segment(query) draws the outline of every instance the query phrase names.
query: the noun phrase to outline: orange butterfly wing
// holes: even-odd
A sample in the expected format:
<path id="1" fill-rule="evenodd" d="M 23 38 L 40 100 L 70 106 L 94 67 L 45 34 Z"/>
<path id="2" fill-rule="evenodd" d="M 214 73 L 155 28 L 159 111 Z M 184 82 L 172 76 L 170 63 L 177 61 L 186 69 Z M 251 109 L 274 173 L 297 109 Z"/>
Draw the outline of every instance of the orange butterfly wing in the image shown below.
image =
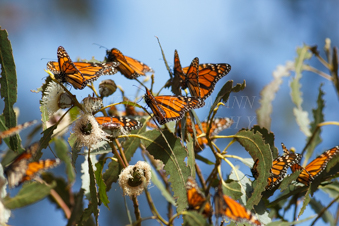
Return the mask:
<path id="1" fill-rule="evenodd" d="M 19 183 L 23 183 L 24 181 L 28 181 L 34 179 L 37 175 L 41 173 L 41 172 L 54 167 L 60 163 L 60 159 L 56 159 L 52 160 L 48 159 L 46 160 L 41 160 L 38 162 L 33 162 L 29 163 L 26 171 L 24 176 L 22 178 Z"/>
<path id="2" fill-rule="evenodd" d="M 115 62 L 103 64 L 87 62 L 75 62 L 73 63 L 68 54 L 62 46 L 59 46 L 57 52 L 58 62 L 51 61 L 47 63 L 47 68 L 55 74 L 56 78 L 62 82 L 66 82 L 71 84 L 74 88 L 78 89 L 82 89 L 90 82 L 97 80 L 101 75 L 106 74 L 113 74 L 117 72 L 115 68 L 118 64 Z"/>
<path id="3" fill-rule="evenodd" d="M 333 157 L 339 153 L 339 146 L 337 146 L 333 148 L 326 151 L 319 156 L 311 162 L 304 168 L 298 164 L 293 165 L 291 168 L 293 172 L 302 169 L 301 173 L 297 179 L 297 181 L 306 185 L 307 186 L 325 169 L 328 163 Z"/>
<path id="4" fill-rule="evenodd" d="M 145 73 L 150 72 L 154 72 L 152 68 L 151 68 L 145 64 L 137 60 L 130 57 L 124 56 L 118 49 L 114 48 L 109 51 L 107 51 L 107 62 L 117 62 L 121 63 L 117 66 L 118 71 L 126 77 L 126 78 L 131 79 L 137 78 L 138 76 L 145 75 Z"/>
<path id="5" fill-rule="evenodd" d="M 111 117 L 95 117 L 96 121 L 104 128 L 102 129 L 113 129 L 122 127 L 123 129 L 128 131 L 137 129 L 141 127 L 142 125 L 143 124 L 138 121 L 127 117 L 119 116 L 115 116 Z"/>
<path id="6" fill-rule="evenodd" d="M 216 217 L 225 216 L 232 220 L 236 222 L 247 222 L 256 225 L 261 225 L 261 224 L 253 214 L 242 205 L 230 197 L 226 195 L 223 194 L 221 184 L 220 184 L 214 197 L 215 211 L 215 213 Z"/>
<path id="7" fill-rule="evenodd" d="M 285 155 L 277 157 L 277 158 L 273 160 L 272 167 L 270 170 L 271 176 L 267 179 L 267 183 L 266 190 L 271 190 L 271 189 L 279 184 L 285 178 L 288 168 L 295 164 L 299 163 L 302 156 L 299 154 L 294 153 L 290 153 Z M 259 163 L 259 159 L 256 159 L 253 166 L 251 170 L 252 174 L 256 180 L 259 175 L 259 173 L 257 169 Z"/>
<path id="8" fill-rule="evenodd" d="M 168 122 L 181 119 L 184 115 L 184 113 L 190 110 L 202 107 L 205 103 L 201 100 L 197 98 L 193 97 L 173 96 L 158 96 L 154 97 L 146 87 L 146 93 L 144 97 L 146 103 L 151 109 L 154 114 L 154 116 L 160 125 L 162 125 Z"/>
<path id="9" fill-rule="evenodd" d="M 7 175 L 9 187 L 13 187 L 18 185 L 20 182 L 23 176 L 25 175 L 28 164 L 33 158 L 39 149 L 39 143 L 37 142 L 25 149 L 25 151 L 18 155 L 12 162 L 12 163 L 5 168 L 5 174 Z"/>
<path id="10" fill-rule="evenodd" d="M 199 81 L 198 81 L 200 89 L 200 96 L 202 99 L 206 99 L 209 95 L 210 96 L 214 89 L 216 84 L 219 80 L 230 72 L 231 68 L 232 67 L 228 64 L 200 64 L 198 68 L 199 72 L 198 73 Z M 195 83 L 197 79 L 195 78 L 193 74 L 190 75 L 192 76 L 187 76 L 187 80 L 189 81 L 193 81 L 190 85 L 197 89 Z M 189 67 L 182 68 L 184 73 L 187 74 Z"/>
<path id="11" fill-rule="evenodd" d="M 5 138 L 9 136 L 11 136 L 15 134 L 15 133 L 19 133 L 21 130 L 26 128 L 36 123 L 38 121 L 34 120 L 32 121 L 26 122 L 22 124 L 20 124 L 14 127 L 8 129 L 8 130 L 0 132 L 0 139 Z"/>
<path id="12" fill-rule="evenodd" d="M 225 117 L 226 118 L 218 118 L 214 119 L 211 125 L 210 133 L 210 137 L 216 135 L 223 130 L 228 128 L 233 124 L 233 120 L 229 118 Z M 198 152 L 204 149 L 204 147 L 208 142 L 206 138 L 207 137 L 200 137 L 199 139 L 198 137 L 195 147 L 195 152 Z M 207 121 L 202 121 L 201 124 L 203 130 L 202 132 L 198 124 L 194 124 L 196 132 L 196 136 L 198 136 L 203 133 L 207 133 Z M 191 134 L 193 136 L 192 122 L 190 116 L 186 116 L 186 128 L 187 132 Z M 181 135 L 181 123 L 179 120 L 178 124 L 178 128 L 177 133 Z"/>
<path id="13" fill-rule="evenodd" d="M 186 185 L 187 198 L 189 207 L 189 209 L 199 211 L 203 204 L 206 202 L 204 209 L 202 213 L 203 213 L 205 217 L 208 217 L 212 215 L 212 208 L 210 204 L 206 199 L 204 195 L 200 190 L 197 184 L 193 178 L 192 177 L 188 177 L 188 179 Z"/>

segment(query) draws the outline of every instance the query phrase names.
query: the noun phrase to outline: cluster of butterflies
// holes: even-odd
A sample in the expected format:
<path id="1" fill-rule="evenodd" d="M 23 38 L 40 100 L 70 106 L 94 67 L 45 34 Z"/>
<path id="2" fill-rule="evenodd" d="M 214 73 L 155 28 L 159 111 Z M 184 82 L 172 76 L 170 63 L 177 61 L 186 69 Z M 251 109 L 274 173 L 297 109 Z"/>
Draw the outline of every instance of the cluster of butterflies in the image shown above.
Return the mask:
<path id="1" fill-rule="evenodd" d="M 255 225 L 261 225 L 260 221 L 248 210 L 242 205 L 230 197 L 223 194 L 221 182 L 214 195 L 215 215 L 217 217 L 226 217 L 236 222 L 244 222 L 249 223 Z M 213 214 L 213 210 L 210 204 L 209 200 L 207 200 L 205 196 L 199 188 L 195 180 L 191 177 L 189 177 L 186 184 L 186 188 L 188 203 L 188 209 L 191 210 L 202 211 L 202 213 L 205 217 L 209 217 Z"/>
<path id="2" fill-rule="evenodd" d="M 316 158 L 305 167 L 303 167 L 299 164 L 302 157 L 300 154 L 294 153 L 290 151 L 282 143 L 282 147 L 284 154 L 280 156 L 273 160 L 272 167 L 270 170 L 271 176 L 268 178 L 266 187 L 265 188 L 266 190 L 270 190 L 280 184 L 281 181 L 287 176 L 287 171 L 290 167 L 292 172 L 299 170 L 301 171 L 296 181 L 305 185 L 305 186 L 309 186 L 315 178 L 319 176 L 326 167 L 329 161 L 339 153 L 339 146 L 334 147 L 326 151 Z M 251 171 L 254 178 L 257 179 L 259 175 L 259 172 L 257 168 L 259 163 L 259 159 L 256 159 L 252 168 Z"/>
<path id="3" fill-rule="evenodd" d="M 199 59 L 195 58 L 189 67 L 182 68 L 177 51 L 175 51 L 174 64 L 174 79 L 172 79 L 172 91 L 178 95 L 173 96 L 169 95 L 153 96 L 150 90 L 145 87 L 146 91 L 144 96 L 146 104 L 150 107 L 158 123 L 162 125 L 170 121 L 175 121 L 181 119 L 185 113 L 192 109 L 203 107 L 205 104 L 204 100 L 211 95 L 218 80 L 227 74 L 231 69 L 230 64 L 199 64 Z M 152 68 L 141 62 L 130 57 L 123 55 L 116 47 L 106 52 L 106 63 L 80 62 L 73 62 L 63 47 L 59 46 L 57 52 L 58 62 L 51 61 L 47 63 L 47 67 L 55 76 L 60 82 L 68 83 L 77 89 L 83 89 L 88 83 L 96 80 L 102 75 L 107 75 L 114 74 L 118 71 L 128 79 L 135 79 L 139 76 L 144 75 L 149 72 L 154 72 Z M 192 97 L 181 96 L 180 88 L 184 89 L 188 88 Z"/>

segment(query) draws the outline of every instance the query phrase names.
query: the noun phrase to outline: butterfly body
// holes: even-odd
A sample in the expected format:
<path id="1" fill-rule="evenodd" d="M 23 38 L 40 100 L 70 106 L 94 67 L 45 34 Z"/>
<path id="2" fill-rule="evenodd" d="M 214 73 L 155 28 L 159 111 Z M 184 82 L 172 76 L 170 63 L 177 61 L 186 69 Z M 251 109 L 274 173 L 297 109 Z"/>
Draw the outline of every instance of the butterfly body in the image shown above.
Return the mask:
<path id="1" fill-rule="evenodd" d="M 203 107 L 205 103 L 200 99 L 195 97 L 173 96 L 163 95 L 165 96 L 158 96 L 154 97 L 146 87 L 146 93 L 144 97 L 146 103 L 151 109 L 156 119 L 160 125 L 162 125 L 168 122 L 181 119 L 184 115 L 184 113 L 192 109 Z"/>
<path id="2" fill-rule="evenodd" d="M 115 62 L 107 63 L 78 62 L 72 62 L 68 54 L 62 46 L 59 46 L 57 52 L 58 62 L 51 61 L 47 63 L 47 67 L 55 76 L 60 82 L 69 83 L 76 89 L 83 89 L 88 83 L 96 80 L 102 75 L 108 75 L 115 74 L 117 71 L 115 67 L 119 64 Z"/>
<path id="3" fill-rule="evenodd" d="M 107 62 L 119 62 L 119 64 L 117 68 L 120 73 L 124 75 L 126 78 L 131 79 L 137 78 L 139 76 L 143 76 L 147 73 L 150 72 L 154 72 L 152 68 L 141 62 L 133 58 L 123 55 L 118 49 L 114 48 L 108 51 L 106 56 Z"/>

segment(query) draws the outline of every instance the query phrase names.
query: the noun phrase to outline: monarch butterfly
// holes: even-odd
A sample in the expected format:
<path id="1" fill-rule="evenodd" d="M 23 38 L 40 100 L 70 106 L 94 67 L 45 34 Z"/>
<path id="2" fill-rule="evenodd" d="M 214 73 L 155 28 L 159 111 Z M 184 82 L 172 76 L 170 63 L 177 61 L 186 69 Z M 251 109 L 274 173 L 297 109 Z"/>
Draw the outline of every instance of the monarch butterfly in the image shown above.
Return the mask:
<path id="1" fill-rule="evenodd" d="M 273 160 L 272 164 L 272 168 L 270 170 L 271 175 L 267 180 L 267 184 L 265 188 L 267 190 L 271 190 L 271 189 L 279 184 L 285 178 L 288 168 L 294 164 L 295 164 L 299 163 L 302 156 L 299 154 L 294 153 L 291 153 L 280 156 Z M 259 175 L 258 169 L 257 168 L 259 163 L 259 159 L 256 159 L 252 168 L 251 171 L 254 178 L 257 179 Z"/>
<path id="2" fill-rule="evenodd" d="M 208 217 L 212 215 L 212 208 L 209 202 L 209 201 L 206 200 L 205 196 L 200 190 L 196 182 L 192 177 L 188 177 L 188 179 L 186 183 L 186 189 L 188 202 L 189 208 L 187 209 L 199 211 L 201 207 L 205 204 L 203 211 L 204 212 L 202 212 L 205 217 Z"/>
<path id="3" fill-rule="evenodd" d="M 174 61 L 174 86 L 176 86 L 178 82 L 176 81 L 180 80 L 180 85 L 182 89 L 188 88 L 192 96 L 197 96 L 204 100 L 211 95 L 218 80 L 220 79 L 229 73 L 231 69 L 230 65 L 225 63 L 221 64 L 200 64 L 198 58 L 194 59 L 189 67 L 182 68 L 181 65 L 177 50 L 175 50 Z M 176 94 L 180 94 L 176 89 L 172 87 L 172 91 Z M 199 64 L 197 67 L 196 64 Z"/>
<path id="4" fill-rule="evenodd" d="M 183 117 L 185 112 L 190 111 L 188 110 L 199 108 L 204 106 L 205 102 L 199 98 L 195 97 L 171 96 L 167 95 L 154 97 L 146 87 L 146 93 L 144 97 L 146 104 L 150 107 L 153 112 L 156 119 L 160 125 L 162 125 L 170 121 L 178 120 Z"/>
<path id="5" fill-rule="evenodd" d="M 106 61 L 109 62 L 118 62 L 120 63 L 117 68 L 120 73 L 124 75 L 126 78 L 131 79 L 137 78 L 139 76 L 144 75 L 149 72 L 154 72 L 152 68 L 141 62 L 137 60 L 127 56 L 124 56 L 118 49 L 114 48 L 108 51 L 107 52 L 106 57 Z"/>
<path id="6" fill-rule="evenodd" d="M 8 130 L 0 132 L 0 144 L 2 143 L 2 139 L 7 137 L 10 136 L 14 135 L 15 133 L 19 133 L 21 130 L 26 128 L 36 123 L 38 121 L 34 120 L 32 121 L 26 122 L 22 124 L 20 124 L 14 127 L 8 129 Z"/>
<path id="7" fill-rule="evenodd" d="M 120 135 L 119 131 L 122 131 L 122 133 L 129 131 L 138 129 L 142 127 L 142 123 L 134 119 L 131 119 L 127 117 L 119 116 L 115 116 L 111 117 L 97 117 L 95 118 L 96 120 L 102 128 L 104 130 L 110 134 L 116 136 Z"/>
<path id="8" fill-rule="evenodd" d="M 82 89 L 90 82 L 97 80 L 99 76 L 104 75 L 118 73 L 115 67 L 119 64 L 117 62 L 105 63 L 77 62 L 72 62 L 68 54 L 62 46 L 59 46 L 57 52 L 58 62 L 51 61 L 47 63 L 47 68 L 57 77 L 55 78 L 62 82 L 66 82 L 72 84 L 75 89 Z"/>
<path id="9" fill-rule="evenodd" d="M 28 181 L 34 179 L 37 175 L 41 173 L 41 172 L 54 167 L 61 163 L 59 159 L 55 159 L 51 160 L 52 159 L 47 159 L 45 160 L 40 160 L 37 162 L 31 162 L 29 163 L 25 173 L 21 180 L 20 179 L 19 184 L 25 182 L 23 181 Z"/>
<path id="10" fill-rule="evenodd" d="M 297 179 L 297 182 L 303 183 L 304 185 L 309 186 L 316 177 L 320 175 L 320 174 L 326 167 L 329 161 L 335 156 L 339 153 L 339 146 L 330 149 L 326 151 L 319 156 L 311 162 L 304 168 L 298 164 L 298 163 L 291 166 L 291 169 L 293 173 L 297 170 L 302 170 Z"/>
<path id="11" fill-rule="evenodd" d="M 5 174 L 7 175 L 9 187 L 14 187 L 20 184 L 25 181 L 33 179 L 37 174 L 43 170 L 53 167 L 59 163 L 59 159 L 53 160 L 41 160 L 38 162 L 30 162 L 33 158 L 39 149 L 39 143 L 37 142 L 30 146 L 22 153 L 16 157 L 13 161 L 5 170 Z"/>
<path id="12" fill-rule="evenodd" d="M 228 128 L 233 124 L 233 120 L 229 118 L 225 117 L 226 118 L 218 118 L 214 119 L 210 126 L 210 136 L 212 136 L 216 135 L 223 130 Z M 204 147 L 208 142 L 206 138 L 207 137 L 201 137 L 199 138 L 198 138 L 196 143 L 195 146 L 195 152 L 198 152 L 204 149 Z M 196 136 L 198 136 L 204 133 L 206 134 L 207 130 L 208 122 L 204 120 L 201 124 L 203 130 L 201 130 L 198 124 L 194 125 L 196 132 Z M 193 131 L 191 118 L 187 115 L 186 122 L 186 129 L 189 134 L 193 135 Z M 178 125 L 177 134 L 181 134 L 182 129 L 181 122 L 179 120 Z"/>
<path id="13" fill-rule="evenodd" d="M 222 190 L 221 183 L 220 183 L 214 196 L 215 213 L 216 217 L 220 217 L 225 216 L 232 220 L 236 222 L 245 222 L 249 223 L 253 225 L 261 225 L 261 224 L 257 218 L 248 210 L 242 205 L 230 197 L 226 195 L 224 195 Z"/>

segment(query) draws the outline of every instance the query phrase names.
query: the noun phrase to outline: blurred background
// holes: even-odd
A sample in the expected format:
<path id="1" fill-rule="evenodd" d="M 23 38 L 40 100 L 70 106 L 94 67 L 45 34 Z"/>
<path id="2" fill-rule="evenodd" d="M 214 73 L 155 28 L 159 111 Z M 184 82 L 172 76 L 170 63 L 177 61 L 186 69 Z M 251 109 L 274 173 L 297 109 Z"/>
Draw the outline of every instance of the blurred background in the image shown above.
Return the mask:
<path id="1" fill-rule="evenodd" d="M 106 49 L 116 47 L 124 54 L 139 60 L 152 67 L 155 72 L 154 91 L 158 91 L 169 78 L 155 35 L 159 38 L 169 64 L 173 68 L 174 49 L 178 50 L 182 66 L 188 66 L 194 57 L 199 57 L 200 63 L 229 63 L 232 67 L 231 72 L 217 83 L 214 93 L 206 100 L 206 107 L 196 110 L 201 121 L 206 119 L 210 105 L 219 90 L 227 80 L 232 80 L 236 83 L 241 83 L 246 80 L 247 86 L 244 91 L 231 95 L 228 104 L 218 111 L 217 117 L 233 117 L 236 123 L 230 128 L 220 134 L 235 134 L 239 129 L 251 127 L 256 123 L 256 110 L 259 106 L 259 91 L 272 80 L 272 72 L 281 64 L 296 57 L 296 47 L 304 45 L 318 45 L 321 55 L 325 57 L 323 50 L 325 38 L 330 38 L 333 46 L 338 46 L 339 38 L 338 26 L 339 16 L 339 2 L 335 1 L 306 1 L 224 1 L 219 0 L 213 1 L 104 1 L 74 0 L 42 1 L 32 0 L 28 2 L 23 0 L 11 1 L 1 0 L 0 5 L 0 27 L 8 31 L 13 50 L 18 78 L 18 100 L 15 106 L 20 108 L 19 124 L 34 119 L 40 120 L 39 103 L 42 95 L 30 91 L 40 87 L 47 75 L 44 71 L 49 60 L 57 61 L 56 51 L 59 45 L 63 46 L 74 61 L 76 58 L 87 59 L 94 57 L 99 60 L 104 60 Z M 289 148 L 294 146 L 299 153 L 305 145 L 305 137 L 295 122 L 289 87 L 291 77 L 286 77 L 273 103 L 273 109 L 271 131 L 275 133 L 275 144 L 282 153 L 279 143 L 283 142 Z M 59 226 L 67 223 L 62 211 L 50 203 L 47 198 L 33 205 L 12 211 L 9 225 L 40 225 Z M 324 83 L 326 105 L 324 112 L 326 121 L 338 121 L 338 98 L 331 83 L 318 75 L 305 72 L 301 81 L 304 100 L 302 107 L 311 114 L 311 109 L 316 107 L 316 100 L 320 83 Z M 126 225 L 128 221 L 121 189 L 114 184 L 109 193 L 110 210 L 101 205 L 99 219 L 100 225 Z M 323 141 L 315 150 L 315 156 L 338 144 L 338 128 L 333 126 L 324 127 L 321 136 Z M 129 80 L 118 73 L 110 77 L 119 85 L 124 88 L 127 96 L 134 100 L 137 89 L 137 82 Z M 150 190 L 153 200 L 159 200 L 155 204 L 163 217 L 166 213 L 165 200 L 155 186 L 151 186 Z M 151 213 L 143 195 L 139 196 L 142 217 L 150 217 Z M 73 187 L 75 193 L 81 188 L 80 165 L 84 158 L 79 157 L 77 163 L 77 179 Z M 239 145 L 233 144 L 228 153 L 248 157 L 248 153 Z M 89 89 L 77 90 L 72 88 L 71 92 L 80 100 L 90 94 Z M 314 196 L 326 206 L 332 199 L 318 191 Z M 103 101 L 105 105 L 121 101 L 120 93 L 116 92 L 114 96 Z M 240 170 L 250 175 L 250 169 L 239 161 L 232 159 L 233 164 L 240 166 Z M 308 63 L 327 73 L 326 68 L 313 59 Z M 205 177 L 209 175 L 211 167 L 199 162 Z M 214 161 L 211 151 L 207 149 L 200 154 Z M 230 140 L 218 140 L 216 144 L 223 149 Z M 138 150 L 130 163 L 133 164 L 142 158 Z M 308 207 L 301 220 L 315 213 Z M 65 177 L 63 165 L 53 171 Z M 230 172 L 230 168 L 223 163 L 223 173 L 226 177 Z M 155 220 L 149 220 L 144 225 L 159 225 Z M 285 213 L 287 219 L 292 220 L 292 210 Z M 127 197 L 127 202 L 133 216 L 132 202 Z M 13 196 L 19 189 L 13 189 L 8 192 Z M 30 129 L 27 129 L 20 134 L 24 138 Z M 52 157 L 52 154 L 45 152 L 43 158 Z M 170 94 L 169 89 L 164 89 L 161 94 Z M 139 104 L 146 105 L 139 95 Z M 109 77 L 103 75 L 96 83 Z M 337 205 L 329 210 L 334 214 Z M 145 84 L 150 87 L 150 82 Z"/>

